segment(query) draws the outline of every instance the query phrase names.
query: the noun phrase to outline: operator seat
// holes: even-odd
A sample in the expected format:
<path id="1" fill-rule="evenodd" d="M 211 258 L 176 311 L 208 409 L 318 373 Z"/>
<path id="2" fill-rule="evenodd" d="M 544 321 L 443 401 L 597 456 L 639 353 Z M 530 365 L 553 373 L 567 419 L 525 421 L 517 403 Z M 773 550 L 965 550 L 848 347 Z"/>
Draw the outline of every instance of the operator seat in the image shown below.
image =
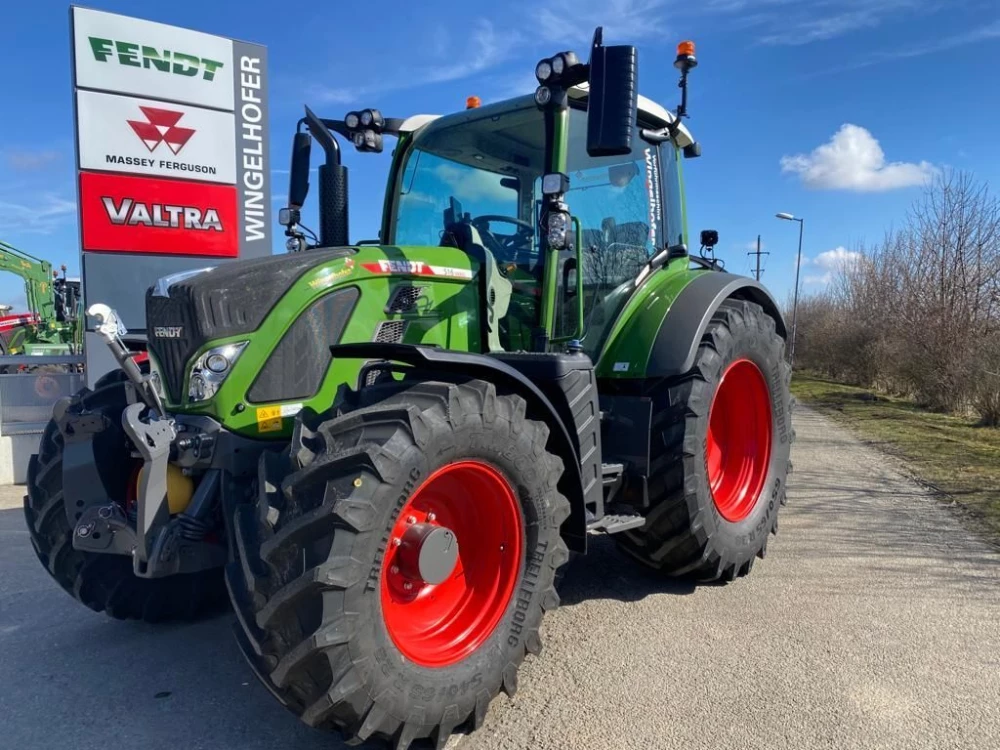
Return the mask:
<path id="1" fill-rule="evenodd" d="M 499 321 L 507 315 L 512 293 L 512 283 L 500 271 L 494 255 L 485 246 L 477 229 L 469 221 L 458 221 L 448 225 L 443 233 L 441 246 L 459 248 L 477 261 L 481 269 L 488 335 L 488 351 L 504 351 L 500 341 L 500 328 Z"/>

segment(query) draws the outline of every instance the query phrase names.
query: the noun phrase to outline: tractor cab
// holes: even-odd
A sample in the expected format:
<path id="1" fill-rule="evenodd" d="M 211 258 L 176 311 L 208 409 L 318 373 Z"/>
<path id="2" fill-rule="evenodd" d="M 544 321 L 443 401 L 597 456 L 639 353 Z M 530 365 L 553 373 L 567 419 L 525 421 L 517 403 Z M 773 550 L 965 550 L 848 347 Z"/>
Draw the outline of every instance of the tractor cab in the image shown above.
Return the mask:
<path id="1" fill-rule="evenodd" d="M 543 181 L 547 172 L 545 115 L 531 95 L 432 120 L 408 137 L 389 184 L 382 235 L 392 245 L 441 245 L 461 248 L 486 269 L 491 287 L 509 301 L 499 313 L 499 347 L 506 351 L 530 350 L 532 331 L 539 327 L 547 258 L 557 268 L 553 338 L 577 337 L 594 357 L 641 270 L 662 247 L 684 248 L 687 234 L 682 207 L 679 150 L 694 143 L 686 129 L 678 127 L 678 143 L 643 137 L 675 123 L 677 118 L 646 98 L 640 97 L 628 152 L 594 157 L 587 151 L 587 88 L 573 87 L 568 96 L 565 200 L 572 218 L 566 242 L 555 255 L 547 256 L 540 218 L 544 202 Z"/>

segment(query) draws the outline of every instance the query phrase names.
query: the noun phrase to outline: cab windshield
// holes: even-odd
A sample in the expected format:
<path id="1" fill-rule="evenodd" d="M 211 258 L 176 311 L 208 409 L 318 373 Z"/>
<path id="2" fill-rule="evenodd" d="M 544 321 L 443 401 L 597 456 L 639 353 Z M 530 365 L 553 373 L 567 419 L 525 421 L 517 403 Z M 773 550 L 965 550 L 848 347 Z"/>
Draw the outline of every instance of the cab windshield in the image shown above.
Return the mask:
<path id="1" fill-rule="evenodd" d="M 500 319 L 502 349 L 530 348 L 530 331 L 538 325 L 543 266 L 536 218 L 541 205 L 541 178 L 545 172 L 544 116 L 529 96 L 519 100 L 460 113 L 431 123 L 414 137 L 400 175 L 391 235 L 395 245 L 456 246 L 483 262 L 490 258 L 511 289 L 510 305 Z M 595 158 L 586 153 L 586 111 L 570 109 L 568 168 L 570 188 L 567 198 L 571 214 L 581 223 L 584 263 L 578 291 L 584 295 L 586 341 L 596 341 L 617 310 L 606 310 L 609 295 L 624 302 L 621 287 L 630 283 L 664 240 L 659 149 L 636 136 L 631 155 Z M 577 302 L 568 303 L 567 289 L 559 289 L 556 336 L 576 328 Z M 559 252 L 561 264 L 575 257 L 575 249 Z M 571 275 L 559 273 L 560 284 Z"/>

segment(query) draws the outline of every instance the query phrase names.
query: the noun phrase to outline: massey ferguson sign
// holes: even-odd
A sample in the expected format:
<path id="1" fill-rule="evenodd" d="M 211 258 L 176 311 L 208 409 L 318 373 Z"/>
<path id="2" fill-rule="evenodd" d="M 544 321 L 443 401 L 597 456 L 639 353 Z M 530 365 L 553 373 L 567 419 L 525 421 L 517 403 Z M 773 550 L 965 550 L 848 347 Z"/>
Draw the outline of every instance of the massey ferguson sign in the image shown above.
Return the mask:
<path id="1" fill-rule="evenodd" d="M 107 171 L 211 182 L 233 185 L 237 183 L 236 142 L 233 114 L 189 106 L 80 90 L 77 94 L 81 170 Z"/>
<path id="2" fill-rule="evenodd" d="M 146 331 L 143 298 L 146 288 L 164 275 L 200 268 L 230 259 L 271 255 L 272 251 L 266 48 L 260 46 L 187 29 L 84 8 L 71 7 L 83 282 L 85 303 L 103 302 L 117 308 L 129 330 Z M 88 381 L 108 368 L 91 357 L 105 348 L 91 345 L 93 321 L 88 321 L 87 349 Z"/>

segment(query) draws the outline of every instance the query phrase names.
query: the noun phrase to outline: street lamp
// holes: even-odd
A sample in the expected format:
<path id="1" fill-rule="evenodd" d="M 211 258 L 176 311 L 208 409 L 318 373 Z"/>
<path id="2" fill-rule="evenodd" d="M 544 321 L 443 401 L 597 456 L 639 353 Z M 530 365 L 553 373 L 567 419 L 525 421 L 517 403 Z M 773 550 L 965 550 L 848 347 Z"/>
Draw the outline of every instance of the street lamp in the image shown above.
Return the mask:
<path id="1" fill-rule="evenodd" d="M 799 293 L 799 278 L 801 266 L 804 219 L 796 217 L 789 213 L 781 212 L 776 214 L 776 218 L 789 221 L 797 221 L 800 226 L 798 250 L 794 293 L 793 310 L 792 331 L 789 358 L 790 364 L 794 365 L 795 346 L 797 327 L 797 308 Z"/>

